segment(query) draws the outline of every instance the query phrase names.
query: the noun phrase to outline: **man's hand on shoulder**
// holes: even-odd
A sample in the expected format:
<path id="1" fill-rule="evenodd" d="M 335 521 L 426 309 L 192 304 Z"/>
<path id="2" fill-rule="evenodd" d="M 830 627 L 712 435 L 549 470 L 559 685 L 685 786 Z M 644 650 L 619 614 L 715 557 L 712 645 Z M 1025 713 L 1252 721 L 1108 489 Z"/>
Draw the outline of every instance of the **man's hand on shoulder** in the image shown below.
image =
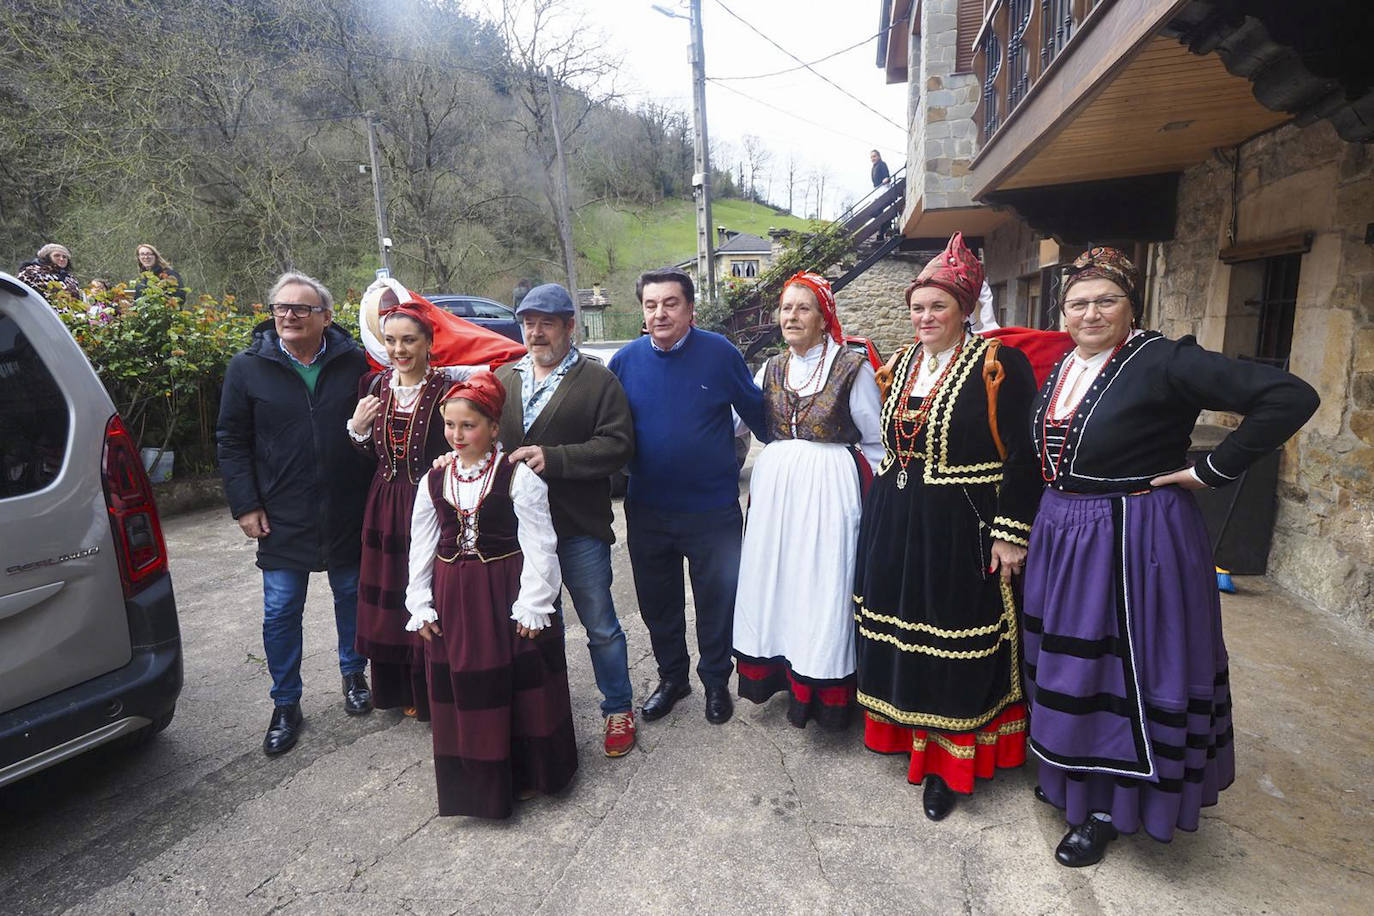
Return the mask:
<path id="1" fill-rule="evenodd" d="M 535 474 L 542 475 L 545 469 L 545 456 L 542 447 L 536 446 L 521 446 L 513 451 L 509 457 L 509 461 L 513 464 L 523 461 Z"/>

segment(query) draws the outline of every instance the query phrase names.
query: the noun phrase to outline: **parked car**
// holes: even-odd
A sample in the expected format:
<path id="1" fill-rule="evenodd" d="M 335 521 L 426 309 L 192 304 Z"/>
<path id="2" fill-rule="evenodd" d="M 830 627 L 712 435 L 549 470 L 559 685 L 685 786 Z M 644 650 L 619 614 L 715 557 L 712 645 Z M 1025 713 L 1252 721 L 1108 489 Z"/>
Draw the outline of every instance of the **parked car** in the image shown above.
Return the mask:
<path id="1" fill-rule="evenodd" d="M 182 649 L 168 558 L 151 486 L 135 444 L 97 375 L 55 311 L 37 293 L 0 272 L 0 565 L 0 787 L 115 739 L 141 741 L 164 729 L 171 721 L 182 684 Z"/>
<path id="2" fill-rule="evenodd" d="M 875 371 L 882 368 L 882 361 L 878 350 L 871 340 L 863 337 L 851 335 L 845 335 L 845 346 L 865 357 Z"/>
<path id="3" fill-rule="evenodd" d="M 512 308 L 486 298 L 472 296 L 451 294 L 436 294 L 427 297 L 432 303 L 462 318 L 497 332 L 523 345 L 522 327 Z"/>

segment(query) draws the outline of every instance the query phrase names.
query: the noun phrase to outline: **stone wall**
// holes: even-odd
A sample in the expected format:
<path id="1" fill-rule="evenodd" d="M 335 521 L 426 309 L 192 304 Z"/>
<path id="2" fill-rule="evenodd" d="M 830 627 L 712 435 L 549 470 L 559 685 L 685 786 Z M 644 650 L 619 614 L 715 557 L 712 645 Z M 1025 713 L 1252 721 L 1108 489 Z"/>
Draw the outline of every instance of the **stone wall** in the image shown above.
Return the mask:
<path id="1" fill-rule="evenodd" d="M 924 0 L 919 4 L 920 34 L 911 38 L 908 60 L 909 113 L 908 188 L 903 226 L 919 207 L 925 210 L 973 205 L 968 166 L 978 147 L 976 127 L 972 119 L 981 94 L 977 78 L 973 73 L 955 73 L 958 0 Z"/>
<path id="2" fill-rule="evenodd" d="M 1318 390 L 1323 402 L 1317 414 L 1285 449 L 1280 474 L 1278 513 L 1268 572 L 1279 584 L 1366 626 L 1374 626 L 1374 246 L 1365 243 L 1366 226 L 1374 219 L 1374 150 L 1341 141 L 1326 121 L 1303 129 L 1290 125 L 1255 139 L 1239 149 L 1235 243 L 1258 241 L 1311 231 L 1312 249 L 1302 257 L 1290 367 Z M 1183 173 L 1175 240 L 1155 247 L 1156 296 L 1149 322 L 1171 337 L 1194 333 L 1205 347 L 1229 352 L 1237 350 L 1237 328 L 1244 319 L 1236 290 L 1253 280 L 1253 267 L 1222 265 L 1217 252 L 1231 244 L 1233 177 L 1231 164 L 1210 161 Z"/>
<path id="3" fill-rule="evenodd" d="M 845 333 L 868 338 L 874 342 L 884 360 L 898 347 L 913 340 L 913 332 L 904 298 L 906 288 L 923 266 L 924 261 L 894 253 L 867 270 L 837 294 L 837 311 Z"/>

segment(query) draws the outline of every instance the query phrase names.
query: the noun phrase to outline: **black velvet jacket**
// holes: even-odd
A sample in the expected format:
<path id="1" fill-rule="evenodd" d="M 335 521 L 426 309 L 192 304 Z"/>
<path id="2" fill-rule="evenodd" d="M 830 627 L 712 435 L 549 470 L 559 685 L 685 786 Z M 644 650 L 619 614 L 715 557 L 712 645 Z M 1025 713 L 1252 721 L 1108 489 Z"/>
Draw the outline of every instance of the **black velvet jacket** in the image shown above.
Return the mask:
<path id="1" fill-rule="evenodd" d="M 925 427 L 917 440 L 912 472 L 918 467 L 926 485 L 993 485 L 997 487 L 997 512 L 990 525 L 990 537 L 1027 547 L 1030 529 L 1043 487 L 1026 423 L 1035 395 L 1034 375 L 1025 354 L 1013 347 L 1003 345 L 996 356 L 1005 374 L 997 395 L 998 433 L 1008 453 L 1003 462 L 992 437 L 983 372 L 988 342 L 977 335 L 970 339 L 951 368 L 949 378 L 933 400 Z M 899 464 L 891 431 L 907 377 L 924 351 L 917 345 L 900 354 L 894 366 L 894 382 L 883 405 L 881 419 L 888 449 L 878 473 L 896 473 L 893 466 Z"/>
<path id="2" fill-rule="evenodd" d="M 1200 347 L 1192 335 L 1173 341 L 1152 330 L 1132 338 L 1103 367 L 1071 417 L 1061 454 L 1053 436 L 1048 444 L 1044 425 L 1052 393 L 1072 354 L 1065 356 L 1048 378 L 1036 401 L 1031 433 L 1044 478 L 1056 489 L 1080 493 L 1121 493 L 1149 489 L 1151 479 L 1185 468 L 1193 427 L 1202 409 L 1230 411 L 1245 415 L 1241 425 L 1195 467 L 1200 480 L 1213 488 L 1230 482 L 1262 456 L 1281 446 L 1313 415 L 1320 401 L 1314 389 L 1296 376 L 1262 364 L 1231 359 Z"/>

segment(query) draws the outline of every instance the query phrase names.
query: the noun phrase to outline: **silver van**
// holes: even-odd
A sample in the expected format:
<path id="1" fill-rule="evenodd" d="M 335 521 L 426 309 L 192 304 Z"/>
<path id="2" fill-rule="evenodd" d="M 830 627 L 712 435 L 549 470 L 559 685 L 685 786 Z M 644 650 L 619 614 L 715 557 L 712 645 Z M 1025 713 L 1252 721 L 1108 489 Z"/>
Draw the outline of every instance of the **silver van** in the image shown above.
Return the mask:
<path id="1" fill-rule="evenodd" d="M 134 442 L 94 370 L 58 316 L 40 295 L 0 272 L 0 787 L 95 747 L 126 736 L 151 737 L 170 723 L 182 683 L 182 650 L 167 553 L 150 484 Z"/>

